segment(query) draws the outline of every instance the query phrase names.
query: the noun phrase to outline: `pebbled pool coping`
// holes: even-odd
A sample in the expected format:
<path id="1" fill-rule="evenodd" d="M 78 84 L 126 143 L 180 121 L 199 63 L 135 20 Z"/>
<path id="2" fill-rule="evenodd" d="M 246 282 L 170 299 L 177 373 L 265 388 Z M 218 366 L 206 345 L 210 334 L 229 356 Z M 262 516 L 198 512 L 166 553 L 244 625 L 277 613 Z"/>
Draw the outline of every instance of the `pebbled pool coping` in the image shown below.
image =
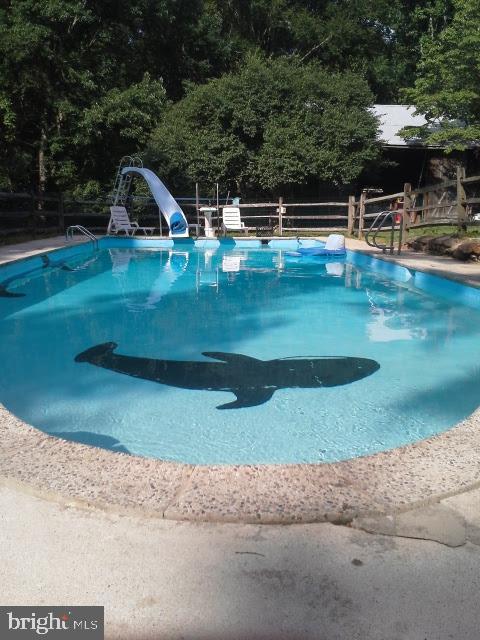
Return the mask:
<path id="1" fill-rule="evenodd" d="M 447 432 L 398 449 L 336 463 L 319 464 L 198 466 L 139 457 L 110 451 L 50 436 L 23 422 L 0 405 L 0 483 L 14 485 L 25 491 L 68 505 L 100 508 L 120 512 L 133 512 L 146 516 L 183 520 L 266 523 L 320 522 L 325 521 L 345 523 L 357 516 L 411 509 L 480 486 L 480 409 Z"/>

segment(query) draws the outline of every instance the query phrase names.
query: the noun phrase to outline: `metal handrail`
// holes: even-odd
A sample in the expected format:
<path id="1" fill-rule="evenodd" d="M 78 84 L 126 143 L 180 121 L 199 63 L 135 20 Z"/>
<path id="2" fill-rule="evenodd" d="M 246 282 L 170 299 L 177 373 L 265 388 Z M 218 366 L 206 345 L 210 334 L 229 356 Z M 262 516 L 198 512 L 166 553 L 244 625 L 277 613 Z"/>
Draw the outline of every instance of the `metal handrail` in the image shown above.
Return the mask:
<path id="1" fill-rule="evenodd" d="M 122 169 L 128 166 L 142 168 L 143 166 L 143 160 L 137 156 L 123 156 L 119 163 L 112 193 L 110 195 L 113 205 L 119 204 L 124 205 L 126 202 L 129 194 L 133 176 L 130 174 L 126 175 L 122 174 Z"/>
<path id="2" fill-rule="evenodd" d="M 395 224 L 395 217 L 401 215 L 403 217 L 407 212 L 403 210 L 388 210 L 379 212 L 373 221 L 365 236 L 365 242 L 371 247 L 380 249 L 384 253 L 388 250 L 392 255 L 394 251 L 394 237 L 396 225 Z M 391 223 L 390 244 L 379 244 L 377 241 L 377 235 L 382 229 L 388 219 L 391 219 Z M 403 219 L 399 226 L 398 253 L 401 253 L 403 226 Z M 374 231 L 372 239 L 370 241 L 370 235 Z M 376 228 L 375 226 L 380 219 L 380 222 Z"/>
<path id="3" fill-rule="evenodd" d="M 78 231 L 90 239 L 89 240 L 93 242 L 95 249 L 98 249 L 98 238 L 91 232 L 82 225 L 72 225 L 67 228 L 65 233 L 65 237 L 67 242 L 72 240 L 74 231 Z"/>

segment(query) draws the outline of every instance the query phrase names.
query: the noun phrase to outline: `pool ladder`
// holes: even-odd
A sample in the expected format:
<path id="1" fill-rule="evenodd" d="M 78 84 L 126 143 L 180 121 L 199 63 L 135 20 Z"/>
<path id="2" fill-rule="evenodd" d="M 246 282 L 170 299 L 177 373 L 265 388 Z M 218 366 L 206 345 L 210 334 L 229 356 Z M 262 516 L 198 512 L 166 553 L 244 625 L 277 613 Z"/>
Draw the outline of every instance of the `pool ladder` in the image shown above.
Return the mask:
<path id="1" fill-rule="evenodd" d="M 365 236 L 365 242 L 371 247 L 380 249 L 383 253 L 390 252 L 390 254 L 394 254 L 395 242 L 395 237 L 394 237 L 396 226 L 395 220 L 397 216 L 402 216 L 402 219 L 399 225 L 398 254 L 401 253 L 403 230 L 404 226 L 403 221 L 403 216 L 409 213 L 401 210 L 386 210 L 378 213 L 367 232 Z M 377 240 L 377 236 L 389 219 L 390 221 L 390 243 L 379 243 Z M 373 231 L 373 236 L 370 238 Z"/>
<path id="2" fill-rule="evenodd" d="M 95 249 L 98 249 L 98 238 L 90 231 L 81 225 L 73 225 L 68 227 L 65 233 L 65 237 L 67 242 L 72 240 L 74 232 L 77 231 L 82 234 L 89 238 L 89 239 L 93 244 Z"/>
<path id="3" fill-rule="evenodd" d="M 112 194 L 110 195 L 113 205 L 126 206 L 130 191 L 133 175 L 131 174 L 122 175 L 122 170 L 126 167 L 134 167 L 143 168 L 143 161 L 138 156 L 124 156 L 120 161 L 114 183 Z"/>

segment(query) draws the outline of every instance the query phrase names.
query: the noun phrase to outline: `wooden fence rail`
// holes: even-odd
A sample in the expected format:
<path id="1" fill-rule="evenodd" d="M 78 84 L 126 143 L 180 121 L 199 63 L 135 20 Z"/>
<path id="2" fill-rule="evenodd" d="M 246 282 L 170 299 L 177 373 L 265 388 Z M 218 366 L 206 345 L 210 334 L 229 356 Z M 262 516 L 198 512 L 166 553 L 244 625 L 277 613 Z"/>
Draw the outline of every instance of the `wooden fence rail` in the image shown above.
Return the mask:
<path id="1" fill-rule="evenodd" d="M 440 225 L 450 224 L 465 227 L 472 219 L 473 212 L 480 211 L 480 176 L 466 176 L 463 168 L 458 166 L 456 178 L 416 189 L 405 183 L 403 191 L 378 196 L 365 189 L 358 197 L 350 195 L 347 201 L 303 202 L 286 202 L 281 197 L 275 202 L 243 203 L 239 205 L 242 219 L 251 224 L 246 229 L 261 231 L 268 230 L 280 235 L 291 232 L 311 232 L 340 230 L 361 239 L 380 210 L 403 210 L 407 215 L 399 215 L 405 235 L 412 228 L 435 224 Z M 105 232 L 109 218 L 109 202 L 107 198 L 78 200 L 59 194 L 0 193 L 0 237 L 19 234 L 27 234 L 35 237 L 39 234 L 52 233 L 63 233 L 70 224 L 80 223 L 98 232 Z M 133 197 L 134 213 L 143 223 L 158 224 L 158 209 L 154 201 L 145 197 Z M 201 205 L 208 203 L 206 198 L 178 198 L 190 223 L 196 223 Z M 212 223 L 220 230 L 223 208 L 228 205 L 222 204 L 218 206 L 218 213 L 212 217 Z"/>

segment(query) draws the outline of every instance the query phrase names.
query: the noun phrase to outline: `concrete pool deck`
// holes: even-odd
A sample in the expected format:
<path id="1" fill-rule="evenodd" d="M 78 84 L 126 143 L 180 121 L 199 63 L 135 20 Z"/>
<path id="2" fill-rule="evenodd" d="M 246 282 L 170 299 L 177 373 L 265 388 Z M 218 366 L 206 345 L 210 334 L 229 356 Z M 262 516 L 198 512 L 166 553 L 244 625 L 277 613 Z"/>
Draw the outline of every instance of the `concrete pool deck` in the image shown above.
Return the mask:
<path id="1" fill-rule="evenodd" d="M 252 465 L 198 466 L 130 456 L 51 437 L 28 425 L 0 406 L 0 479 L 11 486 L 66 505 L 95 506 L 112 512 L 129 513 L 178 520 L 259 523 L 331 522 L 348 523 L 360 517 L 395 513 L 430 504 L 480 485 L 480 409 L 448 432 L 408 446 L 366 457 L 328 464 Z M 450 277 L 480 286 L 480 267 L 428 256 L 428 264 L 421 254 L 405 252 L 400 261 L 411 269 L 424 269 L 442 275 L 448 268 Z M 0 262 L 40 253 L 62 245 L 63 239 L 51 239 L 21 246 L 0 248 Z M 348 240 L 349 248 L 365 251 L 366 244 Z"/>
<path id="2" fill-rule="evenodd" d="M 369 533 L 354 527 L 337 526 L 327 523 L 286 526 L 184 522 L 115 514 L 92 508 L 87 510 L 50 502 L 0 484 L 0 578 L 4 605 L 90 605 L 105 606 L 106 640 L 478 640 L 479 617 L 478 594 L 480 567 L 480 490 L 449 499 L 437 506 L 437 530 L 453 535 L 448 544 L 431 541 L 419 514 L 415 513 L 416 529 L 408 535 L 404 525 L 393 535 Z"/>
<path id="3" fill-rule="evenodd" d="M 4 264 L 8 262 L 32 256 L 74 244 L 86 243 L 85 236 L 74 236 L 68 243 L 63 235 L 50 238 L 45 238 L 14 244 L 0 246 L 0 264 Z"/>
<path id="4" fill-rule="evenodd" d="M 394 262 L 403 266 L 411 270 L 423 271 L 437 276 L 449 279 L 478 288 L 480 287 L 480 263 L 461 262 L 446 256 L 437 256 L 424 253 L 407 250 L 403 251 L 400 255 L 394 254 L 392 255 L 384 253 L 377 249 L 373 249 L 367 245 L 364 241 L 353 239 L 347 239 L 346 244 L 349 249 L 364 253 L 389 262 Z"/>

